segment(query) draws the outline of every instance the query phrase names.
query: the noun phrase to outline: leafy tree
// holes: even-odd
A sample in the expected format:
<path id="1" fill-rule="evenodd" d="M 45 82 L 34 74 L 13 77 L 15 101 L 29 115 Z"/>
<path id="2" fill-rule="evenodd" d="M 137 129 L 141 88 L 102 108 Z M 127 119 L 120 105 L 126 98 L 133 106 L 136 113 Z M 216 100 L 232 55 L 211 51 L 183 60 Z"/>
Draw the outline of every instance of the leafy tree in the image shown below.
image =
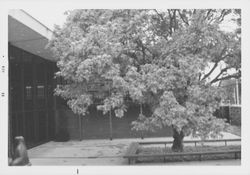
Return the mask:
<path id="1" fill-rule="evenodd" d="M 144 130 L 153 130 L 167 126 L 172 126 L 174 140 L 172 148 L 175 151 L 183 151 L 183 138 L 187 135 L 199 136 L 203 139 L 209 137 L 217 137 L 226 125 L 224 121 L 213 116 L 214 111 L 218 108 L 223 92 L 216 84 L 222 80 L 240 76 L 241 61 L 240 40 L 240 10 L 223 9 L 219 10 L 207 9 L 203 10 L 169 9 L 164 11 L 154 10 L 75 10 L 66 12 L 68 16 L 66 22 L 62 28 L 56 27 L 49 45 L 58 59 L 57 64 L 59 71 L 56 75 L 65 79 L 66 83 L 57 87 L 56 94 L 64 98 L 73 112 L 84 115 L 91 104 L 98 102 L 97 109 L 102 110 L 104 114 L 114 110 L 116 117 L 123 117 L 128 105 L 128 100 L 141 105 L 147 104 L 150 108 L 151 115 L 146 117 L 141 107 L 141 112 L 137 120 L 132 123 L 134 129 L 139 131 Z M 239 26 L 234 32 L 225 32 L 220 29 L 220 24 L 223 23 L 225 17 L 234 15 Z M 211 76 L 215 71 L 219 73 L 215 76 Z M 98 92 L 93 93 L 94 86 Z"/>

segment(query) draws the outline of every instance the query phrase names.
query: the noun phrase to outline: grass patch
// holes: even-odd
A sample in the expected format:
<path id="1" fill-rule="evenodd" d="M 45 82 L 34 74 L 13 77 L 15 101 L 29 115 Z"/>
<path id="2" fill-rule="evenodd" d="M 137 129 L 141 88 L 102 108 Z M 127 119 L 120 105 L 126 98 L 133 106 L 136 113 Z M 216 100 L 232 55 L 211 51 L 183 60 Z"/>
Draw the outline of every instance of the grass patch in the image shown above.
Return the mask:
<path id="1" fill-rule="evenodd" d="M 195 155 L 184 155 L 186 156 L 181 156 L 167 157 L 163 158 L 155 157 L 146 157 L 138 158 L 137 163 L 144 162 L 160 162 L 164 161 L 168 162 L 187 161 L 195 161 L 199 160 L 199 156 Z M 225 151 L 230 150 L 241 149 L 241 145 L 218 146 L 211 146 L 205 145 L 207 146 L 196 146 L 198 147 L 190 146 L 185 146 L 183 152 L 186 153 L 198 152 L 217 151 Z M 161 154 L 173 153 L 173 152 L 170 147 L 166 147 L 166 149 L 163 147 L 139 147 L 138 151 L 138 155 L 143 155 L 148 154 L 146 155 Z M 202 155 L 202 160 L 211 160 L 230 159 L 234 159 L 234 154 L 217 154 L 215 155 Z"/>

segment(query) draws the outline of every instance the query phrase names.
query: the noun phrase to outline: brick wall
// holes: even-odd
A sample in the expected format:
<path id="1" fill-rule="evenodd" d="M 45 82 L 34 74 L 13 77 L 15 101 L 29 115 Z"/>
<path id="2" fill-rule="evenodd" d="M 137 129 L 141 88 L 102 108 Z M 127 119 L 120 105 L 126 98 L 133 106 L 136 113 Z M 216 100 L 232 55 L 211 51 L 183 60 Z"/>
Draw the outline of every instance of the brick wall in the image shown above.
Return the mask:
<path id="1" fill-rule="evenodd" d="M 240 126 L 241 124 L 241 107 L 239 106 L 230 106 L 230 112 L 229 110 L 230 114 L 231 124 L 233 125 Z"/>
<path id="2" fill-rule="evenodd" d="M 221 106 L 220 109 L 217 110 L 214 114 L 215 116 L 219 118 L 223 118 L 226 119 L 227 122 L 233 125 L 240 126 L 241 124 L 241 107 L 239 106 Z"/>
<path id="3" fill-rule="evenodd" d="M 85 116 L 81 116 L 81 123 L 79 123 L 79 116 L 75 114 L 67 107 L 63 107 L 58 110 L 58 120 L 57 118 L 58 127 L 57 131 L 63 130 L 67 131 L 71 140 L 79 140 L 81 135 L 82 139 L 109 139 L 111 136 L 110 129 L 109 114 L 103 115 L 101 111 L 97 111 L 94 107 L 89 109 L 89 113 Z M 115 117 L 113 112 L 112 115 L 112 138 L 141 138 L 142 134 L 131 130 L 131 122 L 135 120 L 138 116 L 140 110 L 138 106 L 132 106 L 128 108 L 128 109 L 123 118 L 119 118 Z M 154 133 L 149 132 L 143 133 L 143 137 L 161 137 L 172 136 L 172 130 L 170 127 L 166 127 Z M 143 110 L 145 113 L 149 113 L 146 108 Z M 80 134 L 80 125 L 82 129 Z"/>

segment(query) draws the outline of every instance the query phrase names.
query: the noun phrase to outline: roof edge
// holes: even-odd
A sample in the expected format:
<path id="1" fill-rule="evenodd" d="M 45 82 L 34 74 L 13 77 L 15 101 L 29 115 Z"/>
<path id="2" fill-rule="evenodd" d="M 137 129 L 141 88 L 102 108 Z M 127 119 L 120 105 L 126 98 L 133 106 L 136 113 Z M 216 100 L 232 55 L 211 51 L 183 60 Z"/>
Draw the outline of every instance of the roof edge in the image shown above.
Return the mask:
<path id="1" fill-rule="evenodd" d="M 12 9 L 10 10 L 8 15 L 30 28 L 44 37 L 49 40 L 51 39 L 53 33 L 51 29 L 50 29 L 46 26 L 33 17 L 29 14 L 23 10 L 21 9 Z"/>

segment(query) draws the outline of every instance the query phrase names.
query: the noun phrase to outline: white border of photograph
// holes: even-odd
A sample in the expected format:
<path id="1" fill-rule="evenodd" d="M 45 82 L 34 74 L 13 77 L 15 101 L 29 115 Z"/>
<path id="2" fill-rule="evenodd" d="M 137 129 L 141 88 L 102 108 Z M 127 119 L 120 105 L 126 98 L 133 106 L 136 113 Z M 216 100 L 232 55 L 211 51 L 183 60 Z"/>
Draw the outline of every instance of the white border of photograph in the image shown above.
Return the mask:
<path id="1" fill-rule="evenodd" d="M 250 174 L 250 170 L 249 166 L 250 162 L 250 147 L 250 120 L 248 115 L 250 111 L 248 106 L 250 97 L 248 75 L 250 75 L 250 57 L 249 59 L 250 51 L 250 0 L 211 0 L 207 1 L 197 0 L 124 0 L 126 1 L 118 0 L 72 0 L 68 1 L 62 0 L 39 0 L 35 1 L 29 0 L 0 0 L 0 66 L 5 65 L 6 68 L 5 73 L 0 72 L 0 95 L 2 92 L 6 93 L 4 97 L 0 96 L 0 169 L 1 174 L 26 174 L 65 174 L 69 175 L 73 174 L 77 174 L 77 168 L 80 174 L 135 174 L 189 174 L 196 175 L 205 174 L 240 174 Z M 77 8 L 102 9 L 110 9 L 114 8 L 118 9 L 123 8 L 129 8 L 139 9 L 143 8 L 150 9 L 155 8 L 159 9 L 180 8 L 215 8 L 219 9 L 226 8 L 238 8 L 242 9 L 242 95 L 242 155 L 241 166 L 157 166 L 42 166 L 20 167 L 8 167 L 8 160 L 7 152 L 8 148 L 8 55 L 7 51 L 8 47 L 8 9 L 23 9 L 29 11 L 29 9 L 37 9 L 46 15 L 46 9 L 75 9 Z"/>

